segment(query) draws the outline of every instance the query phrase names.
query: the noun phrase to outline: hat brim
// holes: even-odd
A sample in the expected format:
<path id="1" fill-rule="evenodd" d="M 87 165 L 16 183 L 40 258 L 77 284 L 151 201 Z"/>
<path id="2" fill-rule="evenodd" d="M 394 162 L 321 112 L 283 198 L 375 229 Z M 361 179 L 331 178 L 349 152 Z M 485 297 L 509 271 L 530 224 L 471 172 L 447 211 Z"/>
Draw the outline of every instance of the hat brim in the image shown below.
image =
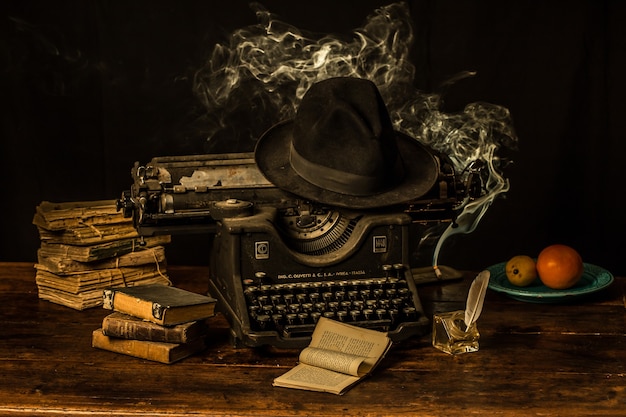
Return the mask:
<path id="1" fill-rule="evenodd" d="M 335 192 L 320 188 L 303 179 L 292 169 L 289 159 L 292 130 L 292 121 L 285 121 L 271 128 L 257 141 L 255 152 L 256 164 L 267 179 L 279 188 L 312 201 L 339 207 L 358 209 L 365 209 L 392 206 L 416 199 L 426 194 L 436 184 L 439 174 L 439 166 L 437 160 L 429 150 L 415 139 L 396 131 L 398 149 L 404 164 L 405 175 L 401 183 L 393 188 L 378 194 L 366 196 L 356 196 Z"/>

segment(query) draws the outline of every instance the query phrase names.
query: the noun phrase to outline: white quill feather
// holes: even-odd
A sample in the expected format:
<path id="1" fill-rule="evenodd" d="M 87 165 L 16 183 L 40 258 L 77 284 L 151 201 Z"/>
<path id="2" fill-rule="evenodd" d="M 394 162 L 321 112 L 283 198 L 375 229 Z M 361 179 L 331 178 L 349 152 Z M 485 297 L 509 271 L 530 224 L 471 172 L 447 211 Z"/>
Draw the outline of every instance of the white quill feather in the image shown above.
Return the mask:
<path id="1" fill-rule="evenodd" d="M 484 300 L 490 277 L 490 273 L 488 270 L 484 270 L 477 275 L 470 287 L 465 310 L 465 318 L 464 318 L 466 326 L 468 327 L 478 319 L 482 311 Z"/>

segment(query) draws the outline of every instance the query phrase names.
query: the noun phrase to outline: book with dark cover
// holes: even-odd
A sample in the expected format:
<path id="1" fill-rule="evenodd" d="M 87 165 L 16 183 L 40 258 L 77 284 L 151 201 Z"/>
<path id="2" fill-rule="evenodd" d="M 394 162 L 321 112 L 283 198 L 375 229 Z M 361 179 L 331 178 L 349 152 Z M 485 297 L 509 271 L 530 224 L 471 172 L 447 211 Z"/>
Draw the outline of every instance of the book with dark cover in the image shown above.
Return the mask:
<path id="1" fill-rule="evenodd" d="M 202 320 L 189 322 L 169 327 L 163 326 L 132 316 L 117 312 L 114 312 L 104 318 L 102 325 L 102 331 L 107 336 L 120 338 L 161 342 L 174 343 L 189 343 L 199 338 L 206 336 L 208 329 L 206 322 Z"/>
<path id="2" fill-rule="evenodd" d="M 206 319 L 214 315 L 216 299 L 211 297 L 188 291 L 177 287 L 161 285 L 145 285 L 141 286 L 112 288 L 105 289 L 103 295 L 103 308 L 123 313 L 147 320 L 160 325 L 170 326 L 187 322 Z"/>
<path id="3" fill-rule="evenodd" d="M 102 329 L 97 329 L 92 334 L 92 347 L 136 357 L 166 364 L 170 364 L 190 356 L 205 349 L 205 344 L 202 338 L 197 339 L 189 343 L 181 344 L 147 341 L 123 339 L 110 337 L 103 334 Z"/>

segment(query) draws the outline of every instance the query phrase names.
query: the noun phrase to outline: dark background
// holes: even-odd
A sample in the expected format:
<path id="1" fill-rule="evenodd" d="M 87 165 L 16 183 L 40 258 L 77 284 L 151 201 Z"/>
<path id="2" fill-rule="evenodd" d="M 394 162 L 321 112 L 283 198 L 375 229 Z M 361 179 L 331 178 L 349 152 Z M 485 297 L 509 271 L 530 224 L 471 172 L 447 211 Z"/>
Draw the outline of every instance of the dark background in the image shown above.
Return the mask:
<path id="1" fill-rule="evenodd" d="M 626 2 L 601 0 L 541 1 L 452 1 L 418 0 L 409 2 L 416 38 L 412 53 L 417 71 L 415 86 L 425 92 L 436 90 L 442 82 L 460 71 L 476 71 L 478 76 L 458 82 L 446 95 L 446 110 L 457 111 L 469 102 L 488 101 L 510 109 L 519 138 L 519 150 L 513 154 L 514 164 L 505 170 L 512 186 L 505 199 L 497 199 L 474 233 L 447 240 L 439 262 L 458 268 L 480 269 L 518 254 L 536 255 L 546 245 L 563 242 L 578 249 L 585 261 L 603 266 L 620 276 L 626 274 L 622 259 L 626 253 L 624 208 L 625 104 Z M 59 202 L 117 198 L 131 184 L 130 169 L 134 161 L 147 162 L 154 156 L 193 153 L 204 139 L 196 121 L 201 108 L 191 91 L 191 77 L 217 43 L 224 41 L 233 30 L 258 22 L 247 1 L 163 0 L 107 1 L 14 1 L 2 2 L 1 72 L 2 127 L 0 149 L 1 206 L 0 227 L 0 261 L 35 261 L 40 239 L 31 221 L 36 206 L 43 200 Z M 263 4 L 282 19 L 300 28 L 322 33 L 351 33 L 375 9 L 388 1 L 313 1 L 303 2 L 266 0 Z M 167 250 L 170 264 L 207 264 L 207 238 L 176 237 Z"/>

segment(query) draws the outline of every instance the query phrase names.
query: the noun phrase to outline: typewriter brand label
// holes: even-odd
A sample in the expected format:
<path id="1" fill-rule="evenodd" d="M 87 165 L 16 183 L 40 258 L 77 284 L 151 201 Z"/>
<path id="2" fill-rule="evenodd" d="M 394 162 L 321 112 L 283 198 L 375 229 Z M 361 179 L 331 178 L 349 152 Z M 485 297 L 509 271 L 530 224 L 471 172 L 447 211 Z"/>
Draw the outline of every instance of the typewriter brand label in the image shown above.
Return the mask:
<path id="1" fill-rule="evenodd" d="M 373 236 L 373 252 L 376 253 L 383 253 L 387 252 L 387 237 L 385 236 Z"/>
<path id="2" fill-rule="evenodd" d="M 366 275 L 366 270 L 351 270 L 349 271 L 331 271 L 312 273 L 292 273 L 278 274 L 277 277 L 279 279 L 319 279 L 324 278 L 343 277 L 347 277 L 362 276 Z"/>
<path id="3" fill-rule="evenodd" d="M 265 259 L 269 259 L 270 255 L 268 254 L 270 253 L 269 248 L 269 241 L 257 241 L 259 242 L 255 242 L 255 259 L 260 260 Z"/>

